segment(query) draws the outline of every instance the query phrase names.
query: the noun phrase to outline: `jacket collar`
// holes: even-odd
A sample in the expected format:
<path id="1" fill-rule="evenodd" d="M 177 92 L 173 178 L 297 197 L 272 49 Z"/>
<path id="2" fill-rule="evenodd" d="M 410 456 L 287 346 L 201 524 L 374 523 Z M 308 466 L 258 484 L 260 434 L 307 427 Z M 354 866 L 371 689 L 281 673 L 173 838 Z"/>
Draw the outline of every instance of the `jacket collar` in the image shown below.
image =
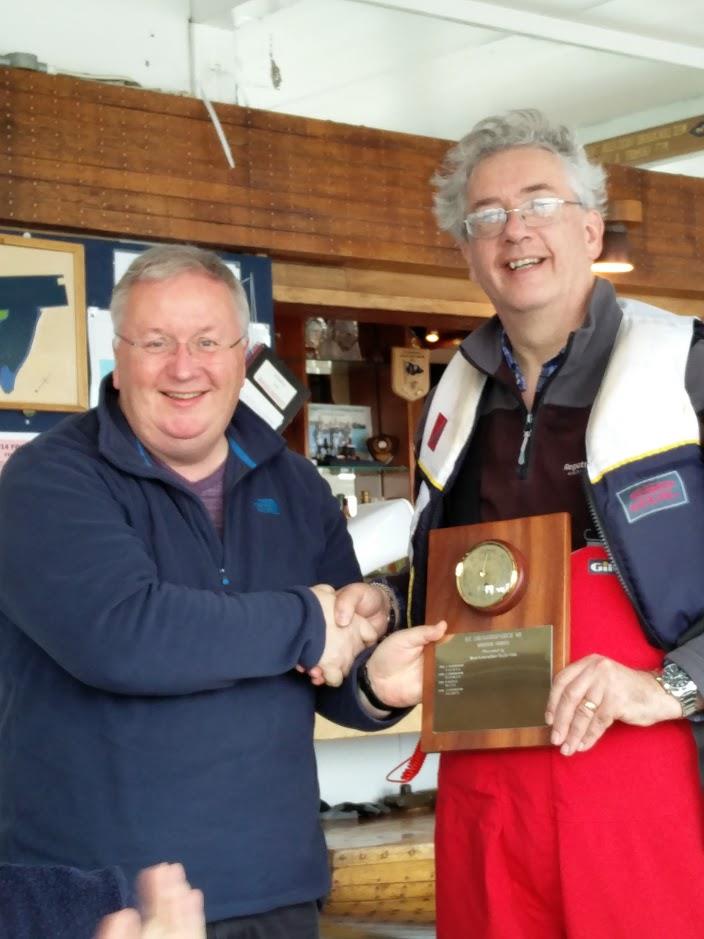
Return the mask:
<path id="1" fill-rule="evenodd" d="M 577 371 L 582 375 L 593 370 L 584 368 L 585 355 L 590 362 L 606 365 L 623 314 L 610 281 L 596 277 L 586 315 L 581 327 L 570 334 L 566 346 L 567 354 L 559 370 L 559 379 L 572 379 Z M 494 315 L 491 319 L 469 335 L 460 346 L 460 351 L 471 364 L 488 375 L 495 376 L 503 362 L 501 343 L 502 327 L 498 316 Z"/>
<path id="2" fill-rule="evenodd" d="M 101 381 L 97 415 L 99 427 L 98 444 L 101 455 L 120 469 L 134 475 L 173 480 L 150 456 L 141 442 L 134 433 L 119 406 L 119 396 L 112 383 L 112 372 Z M 227 476 L 227 483 L 236 481 L 283 450 L 286 446 L 283 438 L 260 418 L 243 402 L 239 402 L 227 430 L 230 454 Z"/>

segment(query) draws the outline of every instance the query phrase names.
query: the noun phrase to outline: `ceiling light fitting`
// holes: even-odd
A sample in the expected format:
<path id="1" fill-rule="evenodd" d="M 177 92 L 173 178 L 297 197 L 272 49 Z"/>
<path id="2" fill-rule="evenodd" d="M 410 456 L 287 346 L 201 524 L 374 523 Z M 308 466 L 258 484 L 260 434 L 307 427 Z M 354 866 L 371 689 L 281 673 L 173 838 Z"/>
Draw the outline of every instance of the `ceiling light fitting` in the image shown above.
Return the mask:
<path id="1" fill-rule="evenodd" d="M 592 271 L 596 273 L 627 273 L 633 270 L 634 266 L 631 255 L 631 248 L 628 236 L 628 227 L 642 222 L 642 203 L 638 200 L 617 200 L 609 204 L 608 216 L 605 226 L 602 250 L 601 255 L 592 263 Z"/>

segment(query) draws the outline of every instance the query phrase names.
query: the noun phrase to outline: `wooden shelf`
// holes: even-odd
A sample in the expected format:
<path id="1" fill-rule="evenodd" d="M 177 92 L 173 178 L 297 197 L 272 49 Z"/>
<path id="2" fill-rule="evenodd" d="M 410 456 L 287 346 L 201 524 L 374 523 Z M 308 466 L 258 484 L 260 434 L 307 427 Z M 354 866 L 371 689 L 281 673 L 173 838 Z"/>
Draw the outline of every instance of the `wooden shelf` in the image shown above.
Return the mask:
<path id="1" fill-rule="evenodd" d="M 316 464 L 319 471 L 326 470 L 332 475 L 337 475 L 341 473 L 354 473 L 358 475 L 373 475 L 379 473 L 408 473 L 408 467 L 398 465 L 374 463 L 363 461 L 358 462 L 340 463 L 334 463 L 330 464 L 324 463 Z"/>

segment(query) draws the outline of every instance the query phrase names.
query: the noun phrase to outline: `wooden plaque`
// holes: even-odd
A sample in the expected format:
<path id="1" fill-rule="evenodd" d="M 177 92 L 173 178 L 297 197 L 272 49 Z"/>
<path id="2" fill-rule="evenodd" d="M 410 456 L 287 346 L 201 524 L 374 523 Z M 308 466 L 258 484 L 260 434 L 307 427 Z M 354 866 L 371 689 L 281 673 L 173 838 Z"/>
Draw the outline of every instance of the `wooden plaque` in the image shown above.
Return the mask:
<path id="1" fill-rule="evenodd" d="M 424 751 L 534 746 L 549 744 L 550 729 L 544 724 L 544 712 L 552 677 L 566 665 L 569 657 L 570 539 L 570 516 L 564 513 L 433 530 L 430 534 L 425 622 L 432 623 L 444 618 L 449 624 L 445 638 L 425 649 L 421 746 Z"/>
<path id="2" fill-rule="evenodd" d="M 430 388 L 430 354 L 428 349 L 412 347 L 391 347 L 391 386 L 394 393 L 407 400 L 413 402 L 427 395 Z"/>

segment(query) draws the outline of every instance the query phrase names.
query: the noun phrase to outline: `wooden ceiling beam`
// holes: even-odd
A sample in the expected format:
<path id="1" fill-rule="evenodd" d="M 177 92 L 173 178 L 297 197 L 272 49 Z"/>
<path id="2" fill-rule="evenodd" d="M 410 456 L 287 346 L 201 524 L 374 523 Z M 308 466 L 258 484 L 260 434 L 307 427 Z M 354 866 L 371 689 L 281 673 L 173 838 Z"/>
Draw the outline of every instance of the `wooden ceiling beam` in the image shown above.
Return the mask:
<path id="1" fill-rule="evenodd" d="M 591 143 L 585 147 L 590 158 L 599 162 L 641 166 L 685 155 L 704 149 L 704 113 L 692 117 Z"/>

